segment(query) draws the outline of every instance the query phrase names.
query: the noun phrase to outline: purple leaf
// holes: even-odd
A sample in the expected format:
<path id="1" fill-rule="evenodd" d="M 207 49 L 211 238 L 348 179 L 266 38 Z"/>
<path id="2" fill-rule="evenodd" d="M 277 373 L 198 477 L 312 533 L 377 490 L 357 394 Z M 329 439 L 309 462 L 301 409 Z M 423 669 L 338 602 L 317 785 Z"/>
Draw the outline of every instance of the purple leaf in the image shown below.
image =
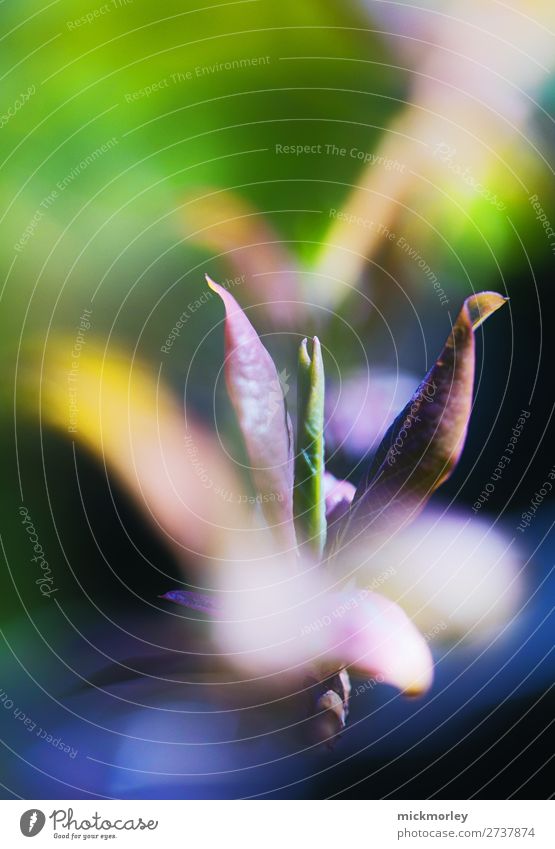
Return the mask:
<path id="1" fill-rule="evenodd" d="M 384 437 L 366 475 L 360 483 L 349 511 L 343 521 L 336 543 L 337 547 L 358 538 L 392 534 L 417 516 L 435 490 L 450 476 L 461 454 L 471 411 L 475 364 L 474 330 L 493 312 L 503 305 L 506 299 L 494 292 L 484 292 L 467 298 L 438 359 Z"/>
<path id="2" fill-rule="evenodd" d="M 326 512 L 328 549 L 333 544 L 338 532 L 341 528 L 341 520 L 349 510 L 350 505 L 353 499 L 355 492 L 355 488 L 353 484 L 348 481 L 335 478 L 331 473 L 325 471 L 324 478 L 325 506 Z"/>
<path id="3" fill-rule="evenodd" d="M 279 376 L 273 361 L 244 312 L 230 293 L 207 277 L 208 284 L 222 299 L 226 311 L 225 330 L 225 368 L 227 388 L 236 413 L 249 458 L 253 480 L 266 519 L 281 544 L 289 549 L 296 546 L 292 504 L 293 482 L 293 450 L 292 429 Z"/>

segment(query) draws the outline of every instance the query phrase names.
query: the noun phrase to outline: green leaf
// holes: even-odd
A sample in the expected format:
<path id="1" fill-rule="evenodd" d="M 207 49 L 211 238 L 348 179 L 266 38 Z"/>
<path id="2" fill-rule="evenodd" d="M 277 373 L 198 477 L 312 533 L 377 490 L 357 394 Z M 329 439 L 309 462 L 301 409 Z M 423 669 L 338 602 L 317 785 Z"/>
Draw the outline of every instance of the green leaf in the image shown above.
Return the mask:
<path id="1" fill-rule="evenodd" d="M 298 368 L 298 437 L 295 467 L 294 512 L 298 539 L 308 547 L 318 558 L 324 549 L 326 538 L 325 498 L 324 485 L 324 399 L 325 395 L 324 370 L 319 340 L 314 336 L 311 357 L 308 351 L 307 339 L 303 340 L 299 349 Z"/>

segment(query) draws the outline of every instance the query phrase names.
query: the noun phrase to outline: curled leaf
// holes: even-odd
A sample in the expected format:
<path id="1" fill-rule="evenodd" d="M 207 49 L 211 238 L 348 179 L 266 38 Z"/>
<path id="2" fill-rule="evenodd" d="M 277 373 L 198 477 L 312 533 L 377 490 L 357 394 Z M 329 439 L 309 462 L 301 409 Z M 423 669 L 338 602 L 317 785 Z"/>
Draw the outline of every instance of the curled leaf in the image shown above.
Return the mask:
<path id="1" fill-rule="evenodd" d="M 319 557 L 324 549 L 326 537 L 326 509 L 324 487 L 324 404 L 325 382 L 323 364 L 319 340 L 315 336 L 313 340 L 312 357 L 308 351 L 306 338 L 302 342 L 299 350 L 298 371 L 298 405 L 297 409 L 298 427 L 297 452 L 295 466 L 294 511 L 298 537 Z"/>
<path id="2" fill-rule="evenodd" d="M 475 364 L 474 330 L 492 313 L 503 305 L 506 299 L 494 292 L 483 292 L 466 299 L 443 349 L 436 362 L 385 435 L 369 469 L 357 488 L 351 507 L 343 522 L 336 545 L 340 546 L 363 535 L 365 539 L 377 534 L 390 535 L 416 517 L 432 494 L 451 474 L 461 454 L 471 411 Z"/>
<path id="3" fill-rule="evenodd" d="M 253 480 L 266 519 L 281 544 L 288 548 L 295 548 L 296 540 L 293 519 L 292 491 L 293 487 L 293 452 L 291 423 L 278 373 L 272 359 L 249 320 L 233 296 L 224 288 L 207 277 L 209 287 L 221 297 L 226 311 L 225 328 L 225 369 L 228 392 L 236 413 L 249 458 Z"/>

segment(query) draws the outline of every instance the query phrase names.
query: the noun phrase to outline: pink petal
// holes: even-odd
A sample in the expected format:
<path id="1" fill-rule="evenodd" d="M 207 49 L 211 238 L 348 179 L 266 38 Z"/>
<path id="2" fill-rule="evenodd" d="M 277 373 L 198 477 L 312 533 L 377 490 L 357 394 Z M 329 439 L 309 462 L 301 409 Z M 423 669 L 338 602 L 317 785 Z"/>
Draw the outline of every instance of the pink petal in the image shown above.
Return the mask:
<path id="1" fill-rule="evenodd" d="M 326 512 L 326 516 L 328 520 L 337 508 L 348 507 L 352 501 L 355 493 L 355 488 L 353 484 L 348 481 L 335 478 L 331 473 L 325 471 L 324 481 Z"/>

